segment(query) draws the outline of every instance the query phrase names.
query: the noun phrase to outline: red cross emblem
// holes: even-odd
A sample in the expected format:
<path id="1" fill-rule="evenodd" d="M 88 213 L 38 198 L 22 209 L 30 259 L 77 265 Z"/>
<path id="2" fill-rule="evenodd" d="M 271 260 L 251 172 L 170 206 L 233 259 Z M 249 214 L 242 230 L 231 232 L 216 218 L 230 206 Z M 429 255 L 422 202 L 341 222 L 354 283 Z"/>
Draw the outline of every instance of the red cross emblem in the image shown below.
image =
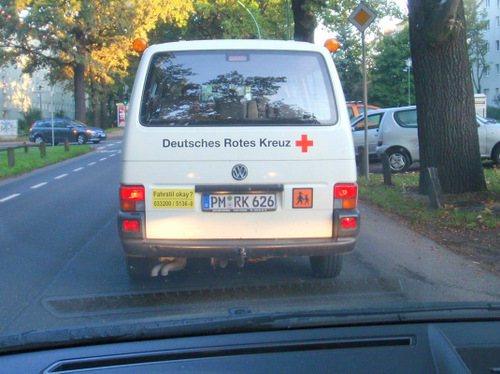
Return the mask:
<path id="1" fill-rule="evenodd" d="M 307 135 L 303 134 L 301 137 L 301 140 L 297 140 L 295 145 L 302 148 L 302 152 L 308 152 L 308 147 L 312 147 L 314 144 L 313 140 L 308 140 L 308 139 Z"/>

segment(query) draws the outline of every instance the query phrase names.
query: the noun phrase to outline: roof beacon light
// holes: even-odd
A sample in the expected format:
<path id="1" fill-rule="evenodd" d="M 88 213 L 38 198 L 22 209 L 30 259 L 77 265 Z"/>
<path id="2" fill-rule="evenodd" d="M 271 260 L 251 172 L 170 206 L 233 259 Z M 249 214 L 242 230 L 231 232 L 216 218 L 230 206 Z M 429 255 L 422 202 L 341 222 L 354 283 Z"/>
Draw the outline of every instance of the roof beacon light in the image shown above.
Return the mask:
<path id="1" fill-rule="evenodd" d="M 146 40 L 142 38 L 136 38 L 133 43 L 133 47 L 134 51 L 141 53 L 145 51 L 148 47 L 148 44 Z"/>
<path id="2" fill-rule="evenodd" d="M 324 46 L 332 53 L 337 51 L 340 46 L 340 45 L 337 39 L 333 38 L 332 38 L 325 40 Z"/>

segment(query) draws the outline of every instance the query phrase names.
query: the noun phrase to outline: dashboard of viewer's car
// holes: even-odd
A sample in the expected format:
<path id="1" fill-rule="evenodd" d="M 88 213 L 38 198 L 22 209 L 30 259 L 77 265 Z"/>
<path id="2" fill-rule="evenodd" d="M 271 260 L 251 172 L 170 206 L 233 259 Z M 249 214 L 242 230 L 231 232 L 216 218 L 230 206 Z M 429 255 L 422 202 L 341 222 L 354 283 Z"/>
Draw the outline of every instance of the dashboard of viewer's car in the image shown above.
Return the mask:
<path id="1" fill-rule="evenodd" d="M 500 322 L 496 321 L 471 322 L 412 323 L 347 327 L 311 328 L 301 329 L 237 333 L 172 338 L 34 351 L 0 357 L 1 373 L 73 373 L 77 372 L 94 373 L 207 372 L 222 373 L 326 373 L 494 373 L 500 372 Z"/>

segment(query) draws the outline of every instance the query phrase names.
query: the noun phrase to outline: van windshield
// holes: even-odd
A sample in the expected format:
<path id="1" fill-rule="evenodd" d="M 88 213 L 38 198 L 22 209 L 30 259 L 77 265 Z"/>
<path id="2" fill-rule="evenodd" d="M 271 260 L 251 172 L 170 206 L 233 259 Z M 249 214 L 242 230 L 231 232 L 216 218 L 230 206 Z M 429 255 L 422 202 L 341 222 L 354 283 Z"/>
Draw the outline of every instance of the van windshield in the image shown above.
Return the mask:
<path id="1" fill-rule="evenodd" d="M 322 55 L 317 53 L 278 51 L 241 51 L 204 51 L 159 53 L 153 56 L 148 73 L 141 104 L 140 121 L 143 126 L 194 126 L 285 125 L 333 125 L 338 121 L 330 79 Z"/>

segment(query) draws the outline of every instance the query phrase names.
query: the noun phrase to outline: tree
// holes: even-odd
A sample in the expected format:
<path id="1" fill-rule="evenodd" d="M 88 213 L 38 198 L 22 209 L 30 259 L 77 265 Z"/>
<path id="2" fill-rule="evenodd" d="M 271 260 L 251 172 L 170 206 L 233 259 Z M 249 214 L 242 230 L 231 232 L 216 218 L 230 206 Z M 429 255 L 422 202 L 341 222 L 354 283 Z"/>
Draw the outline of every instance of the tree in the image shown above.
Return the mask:
<path id="1" fill-rule="evenodd" d="M 348 25 L 345 25 L 338 28 L 336 37 L 340 44 L 340 48 L 332 55 L 335 62 L 341 82 L 343 83 L 344 93 L 347 99 L 353 101 L 362 100 L 363 96 L 363 79 L 361 67 L 361 51 L 359 37 L 357 37 L 352 27 Z"/>
<path id="2" fill-rule="evenodd" d="M 331 28 L 334 32 L 350 24 L 348 17 L 359 4 L 359 0 L 291 0 L 294 18 L 294 40 L 314 42 L 314 31 L 317 25 L 318 20 L 321 20 L 324 25 Z M 390 0 L 368 0 L 364 2 L 373 10 L 385 15 L 392 15 L 401 18 L 402 16 L 401 11 L 394 1 Z M 378 22 L 380 17 L 374 21 Z"/>
<path id="3" fill-rule="evenodd" d="M 488 51 L 488 45 L 483 36 L 489 25 L 489 21 L 486 19 L 487 15 L 486 9 L 480 10 L 480 6 L 483 0 L 464 0 L 464 7 L 466 23 L 466 33 L 469 57 L 471 65 L 472 80 L 477 93 L 482 93 L 481 83 L 481 79 L 486 72 L 489 66 L 486 60 L 486 55 Z"/>
<path id="4" fill-rule="evenodd" d="M 428 167 L 438 167 L 443 193 L 459 193 L 485 190 L 486 186 L 480 157 L 477 128 L 475 117 L 473 90 L 466 41 L 464 10 L 462 0 L 450 0 L 443 2 L 432 0 L 409 0 L 410 41 L 415 83 L 419 133 L 420 161 L 422 170 Z M 420 173 L 420 191 L 424 193 L 428 192 L 429 180 L 426 173 Z"/>
<path id="5" fill-rule="evenodd" d="M 25 60 L 24 71 L 29 73 L 43 67 L 49 68 L 49 77 L 53 82 L 72 79 L 76 110 L 75 117 L 85 122 L 86 97 L 86 77 L 90 72 L 97 81 L 104 82 L 110 69 L 105 67 L 104 61 L 112 61 L 122 69 L 127 65 L 126 52 L 134 34 L 144 36 L 147 31 L 155 26 L 158 19 L 167 19 L 182 20 L 190 9 L 190 2 L 179 0 L 151 0 L 147 2 L 140 0 L 130 0 L 126 2 L 118 0 L 46 0 L 42 2 L 37 0 L 22 0 L 14 3 L 8 0 L 4 0 L 1 5 L 1 9 L 9 14 L 9 22 L 0 24 L 3 48 L 9 52 L 1 56 L 13 60 L 22 56 Z"/>
<path id="6" fill-rule="evenodd" d="M 375 47 L 374 62 L 370 72 L 371 74 L 371 84 L 369 92 L 369 103 L 383 107 L 403 106 L 408 104 L 408 67 L 406 62 L 410 57 L 409 28 L 405 26 L 402 30 L 382 37 Z M 412 82 L 410 81 L 411 102 L 415 103 L 414 94 L 414 88 L 411 88 Z"/>
<path id="7" fill-rule="evenodd" d="M 206 39 L 239 39 L 258 38 L 258 31 L 252 15 L 256 20 L 263 39 L 286 39 L 286 2 L 282 0 L 242 0 L 240 5 L 237 1 L 219 0 L 192 0 L 193 9 L 187 22 L 181 26 L 168 21 L 159 23 L 149 34 L 149 40 L 153 43 L 172 41 L 183 39 L 187 40 Z M 252 13 L 251 17 L 248 11 Z"/>

